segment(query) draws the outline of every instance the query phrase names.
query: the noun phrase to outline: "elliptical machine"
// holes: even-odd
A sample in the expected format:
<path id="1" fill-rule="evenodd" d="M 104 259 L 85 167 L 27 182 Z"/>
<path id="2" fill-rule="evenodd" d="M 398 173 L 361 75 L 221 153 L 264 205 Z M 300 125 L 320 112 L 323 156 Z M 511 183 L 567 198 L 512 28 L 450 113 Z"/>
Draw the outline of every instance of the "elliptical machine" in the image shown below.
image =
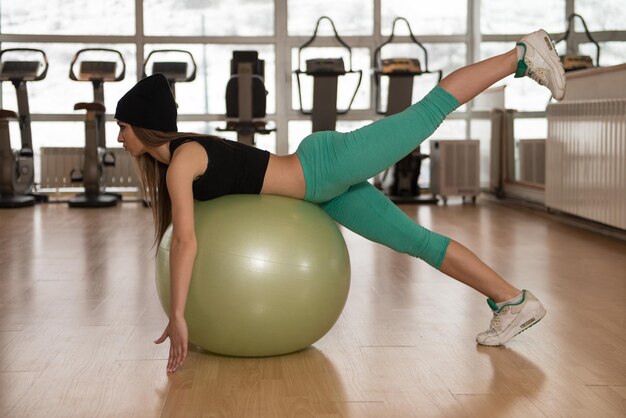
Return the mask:
<path id="1" fill-rule="evenodd" d="M 264 82 L 265 62 L 259 59 L 257 51 L 233 51 L 230 67 L 231 76 L 226 86 L 226 128 L 217 128 L 218 132 L 233 131 L 237 133 L 237 141 L 249 145 L 255 146 L 255 133 L 265 135 L 276 130 L 266 128 L 266 99 L 267 93 Z"/>
<path id="2" fill-rule="evenodd" d="M 394 20 L 390 37 L 374 50 L 373 63 L 375 82 L 375 105 L 377 114 L 389 116 L 400 112 L 409 107 L 412 103 L 413 83 L 416 76 L 429 73 L 436 73 L 438 77 L 437 83 L 442 79 L 442 70 L 430 71 L 428 67 L 428 52 L 412 33 L 409 22 L 405 18 L 399 17 Z M 419 203 L 436 204 L 438 199 L 434 196 L 422 196 L 418 181 L 421 171 L 422 161 L 430 156 L 426 154 L 422 154 L 419 145 L 414 151 L 376 177 L 374 183 L 376 187 L 384 191 L 394 203 Z M 417 58 L 399 58 L 380 59 L 381 48 L 392 42 L 395 36 L 395 28 L 398 21 L 406 22 L 410 38 L 424 53 L 424 69 Z M 380 110 L 381 82 L 381 76 L 389 77 L 387 112 Z M 391 174 L 391 185 L 385 189 L 385 184 Z"/>
<path id="3" fill-rule="evenodd" d="M 168 81 L 174 98 L 176 97 L 175 86 L 176 82 L 190 82 L 196 79 L 197 66 L 191 53 L 185 50 L 175 49 L 161 49 L 150 52 L 143 64 L 143 71 L 142 76 L 143 78 L 156 73 L 162 73 Z M 188 56 L 188 61 L 172 61 L 156 60 L 152 55 L 163 56 L 169 55 L 174 53 L 184 54 Z M 149 66 L 152 57 L 152 67 L 149 75 L 146 70 Z M 189 63 L 191 63 L 192 70 L 188 71 Z"/>
<path id="4" fill-rule="evenodd" d="M 94 101 L 89 103 L 85 102 L 76 103 L 73 110 L 86 110 L 85 129 L 85 143 L 83 165 L 82 170 L 72 170 L 70 174 L 71 182 L 82 182 L 86 191 L 69 200 L 69 207 L 87 207 L 91 208 L 115 206 L 121 199 L 121 195 L 105 193 L 104 176 L 104 166 L 115 166 L 115 154 L 106 151 L 105 118 L 104 92 L 103 85 L 105 81 L 116 82 L 124 80 L 126 65 L 120 52 L 116 50 L 103 48 L 89 48 L 79 50 L 72 59 L 69 76 L 71 80 L 92 82 L 94 94 Z M 121 71 L 117 75 L 117 61 L 99 61 L 81 60 L 81 55 L 91 51 L 103 52 L 116 55 L 122 67 Z M 74 72 L 74 67 L 78 61 L 80 65 L 78 75 Z"/>
<path id="5" fill-rule="evenodd" d="M 28 99 L 27 86 L 27 81 L 39 81 L 46 77 L 48 66 L 47 56 L 44 51 L 38 49 L 24 48 L 14 48 L 0 51 L 0 81 L 11 81 L 16 89 L 18 112 L 4 109 L 0 109 L 0 208 L 14 208 L 30 206 L 34 205 L 35 201 L 44 202 L 48 200 L 47 195 L 38 195 L 33 193 L 34 183 L 34 167 L 32 139 L 30 122 L 31 122 Z M 9 120 L 18 120 L 21 138 L 21 149 L 15 151 L 11 147 L 9 125 Z M 8 60 L 2 61 L 2 55 L 11 52 L 33 52 L 41 55 L 41 60 Z"/>
<path id="6" fill-rule="evenodd" d="M 335 130 L 337 115 L 342 115 L 348 113 L 355 99 L 362 80 L 363 70 L 352 70 L 352 51 L 350 47 L 338 34 L 333 21 L 328 16 L 322 16 L 318 20 L 312 37 L 298 49 L 298 69 L 294 71 L 297 79 L 300 108 L 300 112 L 306 115 L 311 115 L 312 123 L 312 132 L 327 130 Z M 311 45 L 317 36 L 317 32 L 320 24 L 323 19 L 329 20 L 332 27 L 336 40 L 349 51 L 349 69 L 345 70 L 343 58 L 319 58 L 306 60 L 306 70 L 301 69 L 301 51 Z M 358 82 L 347 108 L 342 110 L 337 110 L 337 99 L 338 77 L 351 73 L 359 73 Z M 311 110 L 305 110 L 302 104 L 302 96 L 300 76 L 302 74 L 313 76 L 313 106 Z"/>

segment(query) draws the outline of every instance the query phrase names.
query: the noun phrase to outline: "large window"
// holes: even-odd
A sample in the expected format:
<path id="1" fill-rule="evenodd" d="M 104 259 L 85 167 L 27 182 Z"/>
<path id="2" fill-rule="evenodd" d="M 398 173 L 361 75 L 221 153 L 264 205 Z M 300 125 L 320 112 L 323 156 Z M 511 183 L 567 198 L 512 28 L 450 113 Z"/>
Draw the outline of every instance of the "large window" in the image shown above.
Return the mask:
<path id="1" fill-rule="evenodd" d="M 418 1 L 394 0 L 381 0 L 381 28 L 384 35 L 391 35 L 392 24 L 395 18 L 401 16 L 406 18 L 410 23 L 412 32 L 416 35 L 442 35 L 465 34 L 467 30 L 467 0 L 440 0 L 428 4 Z M 400 35 L 408 35 L 408 31 L 405 24 L 398 23 L 395 34 Z"/>
<path id="2" fill-rule="evenodd" d="M 121 82 L 105 82 L 104 87 L 105 105 L 108 113 L 113 113 L 118 99 L 136 83 L 136 52 L 134 44 L 88 44 L 66 43 L 2 43 L 2 49 L 15 48 L 37 48 L 45 51 L 49 62 L 49 69 L 46 78 L 40 81 L 27 83 L 31 113 L 56 114 L 79 114 L 85 111 L 75 112 L 73 108 L 76 102 L 90 102 L 94 100 L 92 83 L 88 81 L 74 81 L 69 78 L 70 63 L 75 54 L 80 50 L 86 48 L 113 48 L 119 51 L 122 55 L 126 64 L 126 76 Z M 2 106 L 9 109 L 16 109 L 15 89 L 8 83 L 4 83 L 2 90 Z M 92 60 L 112 60 L 111 55 L 107 54 L 90 53 L 86 58 Z"/>
<path id="3" fill-rule="evenodd" d="M 626 63 L 626 42 L 599 42 L 600 50 L 600 66 L 610 66 Z M 597 47 L 591 43 L 579 44 L 579 53 L 590 56 L 595 62 Z"/>
<path id="4" fill-rule="evenodd" d="M 565 0 L 527 0 L 523 1 L 513 0 L 501 0 L 497 1 L 481 1 L 481 32 L 487 34 L 524 34 L 542 28 L 551 33 L 563 32 L 566 26 L 565 17 Z"/>
<path id="5" fill-rule="evenodd" d="M 144 34 L 150 36 L 271 36 L 274 31 L 274 2 L 263 0 L 213 0 L 209 1 L 195 0 L 144 0 Z"/>
<path id="6" fill-rule="evenodd" d="M 300 113 L 297 84 L 292 71 L 298 67 L 297 50 L 313 33 L 316 23 L 321 16 L 332 17 L 339 35 L 353 48 L 352 68 L 363 71 L 363 79 L 350 112 L 339 117 L 338 130 L 350 130 L 381 117 L 376 113 L 372 58 L 375 48 L 389 36 L 394 18 L 403 17 L 409 21 L 412 31 L 428 50 L 429 70 L 442 70 L 444 76 L 467 63 L 474 57 L 484 58 L 510 50 L 517 36 L 542 27 L 558 38 L 566 29 L 566 10 L 582 14 L 601 47 L 601 66 L 615 65 L 626 62 L 626 11 L 621 0 L 530 0 L 524 1 L 441 0 L 427 4 L 421 1 L 389 0 L 273 0 L 112 0 L 104 2 L 81 0 L 0 0 L 0 40 L 2 48 L 21 47 L 42 48 L 48 55 L 50 67 L 46 80 L 29 84 L 30 108 L 34 115 L 33 132 L 35 147 L 73 144 L 81 147 L 83 143 L 83 113 L 72 110 L 75 102 L 93 100 L 91 83 L 71 81 L 68 76 L 70 61 L 77 50 L 87 47 L 115 48 L 123 54 L 127 65 L 126 78 L 121 82 L 105 84 L 105 103 L 110 122 L 107 141 L 115 147 L 116 130 L 111 119 L 118 99 L 141 77 L 143 60 L 154 49 L 183 49 L 192 53 L 198 65 L 196 81 L 176 85 L 180 128 L 234 137 L 230 134 L 215 131 L 224 125 L 226 83 L 230 77 L 230 60 L 234 50 L 254 49 L 265 62 L 268 121 L 278 129 L 275 134 L 257 137 L 260 146 L 280 153 L 290 152 L 311 129 L 310 117 Z M 506 106 L 517 110 L 516 117 L 533 121 L 516 123 L 524 137 L 538 137 L 545 129 L 545 110 L 550 98 L 548 91 L 529 80 L 510 77 L 499 83 L 506 85 Z M 460 108 L 434 135 L 439 138 L 475 138 L 485 130 L 470 104 Z M 329 22 L 322 22 L 315 43 L 303 52 L 302 59 L 341 56 L 348 63 L 347 51 L 335 41 Z M 397 38 L 380 52 L 382 57 L 416 57 L 424 63 L 423 52 L 409 40 L 406 24 L 400 22 L 396 28 Z M 346 108 L 356 85 L 357 75 L 348 75 L 339 79 L 338 109 Z M 422 98 L 437 82 L 436 75 L 422 75 L 414 80 L 413 101 Z M 581 25 L 577 24 L 570 42 L 581 52 L 595 57 L 595 47 L 584 39 Z M 15 91 L 10 83 L 2 83 L 2 107 L 16 109 Z M 302 82 L 303 108 L 310 109 L 312 102 L 312 79 L 304 75 Z M 383 76 L 381 87 L 381 105 L 385 109 L 388 83 Z M 558 44 L 559 52 L 566 52 L 566 43 Z M 14 147 L 20 135 L 13 133 Z M 11 129 L 16 132 L 17 124 L 11 122 Z"/>
<path id="7" fill-rule="evenodd" d="M 2 0 L 0 4 L 0 26 L 3 34 L 25 34 L 84 35 L 135 35 L 135 17 L 134 2 L 127 0 L 110 0 L 104 1 L 82 0 Z"/>
<path id="8" fill-rule="evenodd" d="M 340 36 L 361 35 L 372 35 L 374 22 L 373 13 L 373 2 L 358 0 L 318 0 L 314 1 L 306 0 L 288 0 L 288 35 L 293 36 L 312 36 L 318 17 L 329 16 L 333 21 Z M 319 28 L 318 36 L 333 36 L 332 28 L 328 22 L 322 22 Z"/>
<path id="9" fill-rule="evenodd" d="M 622 31 L 626 29 L 626 6 L 623 0 L 575 0 L 575 11 L 584 17 L 588 26 L 589 30 L 593 31 L 614 30 L 618 30 Z M 583 31 L 582 25 L 578 24 L 577 31 Z M 622 59 L 626 59 L 624 55 Z"/>

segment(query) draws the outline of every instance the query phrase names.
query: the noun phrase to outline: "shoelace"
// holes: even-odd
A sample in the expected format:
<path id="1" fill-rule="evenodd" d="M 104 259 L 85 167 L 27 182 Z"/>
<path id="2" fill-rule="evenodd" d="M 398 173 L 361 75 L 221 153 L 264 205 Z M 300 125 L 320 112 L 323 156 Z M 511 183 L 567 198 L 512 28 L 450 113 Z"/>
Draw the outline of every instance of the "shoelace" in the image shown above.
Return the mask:
<path id="1" fill-rule="evenodd" d="M 547 86 L 547 82 L 546 75 L 543 69 L 539 68 L 535 70 L 531 68 L 530 67 L 530 63 L 527 59 L 526 63 L 529 67 L 527 74 L 529 77 L 538 83 L 543 86 Z"/>
<path id="2" fill-rule="evenodd" d="M 503 315 L 504 314 L 508 312 L 509 309 L 510 308 L 506 307 L 501 310 L 501 311 L 497 312 L 494 312 L 493 317 L 490 324 L 490 329 L 494 329 L 499 331 L 501 327 L 501 319 Z"/>

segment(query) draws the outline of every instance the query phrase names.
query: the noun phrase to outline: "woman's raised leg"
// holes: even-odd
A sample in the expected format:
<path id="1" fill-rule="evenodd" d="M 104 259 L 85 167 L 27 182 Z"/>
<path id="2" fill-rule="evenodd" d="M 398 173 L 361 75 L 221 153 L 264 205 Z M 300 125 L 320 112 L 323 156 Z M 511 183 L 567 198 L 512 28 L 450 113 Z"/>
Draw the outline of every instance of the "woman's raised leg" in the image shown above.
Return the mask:
<path id="1" fill-rule="evenodd" d="M 508 52 L 459 69 L 453 72 L 441 80 L 439 85 L 445 90 L 457 99 L 460 104 L 464 104 L 485 90 L 498 81 L 516 72 L 518 60 L 516 47 Z"/>
<path id="2" fill-rule="evenodd" d="M 452 111 L 484 90 L 497 81 L 513 73 L 517 76 L 527 75 L 551 90 L 556 99 L 563 98 L 565 87 L 564 73 L 549 36 L 543 31 L 537 31 L 522 38 L 515 48 L 506 53 L 457 70 L 442 80 L 424 99 L 401 112 L 345 134 L 334 132 L 315 133 L 303 141 L 297 152 L 307 181 L 307 200 L 318 202 L 329 200 L 352 185 L 357 184 L 378 174 L 404 157 L 428 138 Z"/>
<path id="3" fill-rule="evenodd" d="M 555 99 L 561 100 L 565 92 L 565 80 L 563 68 L 550 37 L 544 30 L 539 30 L 525 36 L 517 43 L 516 47 L 508 52 L 462 68 L 453 72 L 440 82 L 440 86 L 456 98 L 462 104 L 467 102 L 496 82 L 514 73 L 516 77 L 528 76 L 540 84 L 546 86 L 551 92 Z"/>

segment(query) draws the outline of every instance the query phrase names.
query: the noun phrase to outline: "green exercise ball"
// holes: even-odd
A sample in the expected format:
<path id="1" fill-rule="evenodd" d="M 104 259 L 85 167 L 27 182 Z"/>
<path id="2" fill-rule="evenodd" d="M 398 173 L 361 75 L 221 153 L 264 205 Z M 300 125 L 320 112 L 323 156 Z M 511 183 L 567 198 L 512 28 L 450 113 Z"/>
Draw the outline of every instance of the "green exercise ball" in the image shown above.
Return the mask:
<path id="1" fill-rule="evenodd" d="M 339 317 L 347 299 L 350 282 L 350 261 L 345 241 L 333 220 L 318 206 L 301 200 L 269 195 L 229 195 L 207 201 L 194 203 L 197 250 L 185 311 L 190 342 L 214 353 L 232 356 L 255 357 L 279 355 L 300 350 L 311 345 L 327 333 Z M 169 261 L 172 224 L 165 233 L 158 250 L 156 276 L 158 295 L 166 314 L 170 311 L 170 284 Z"/>

